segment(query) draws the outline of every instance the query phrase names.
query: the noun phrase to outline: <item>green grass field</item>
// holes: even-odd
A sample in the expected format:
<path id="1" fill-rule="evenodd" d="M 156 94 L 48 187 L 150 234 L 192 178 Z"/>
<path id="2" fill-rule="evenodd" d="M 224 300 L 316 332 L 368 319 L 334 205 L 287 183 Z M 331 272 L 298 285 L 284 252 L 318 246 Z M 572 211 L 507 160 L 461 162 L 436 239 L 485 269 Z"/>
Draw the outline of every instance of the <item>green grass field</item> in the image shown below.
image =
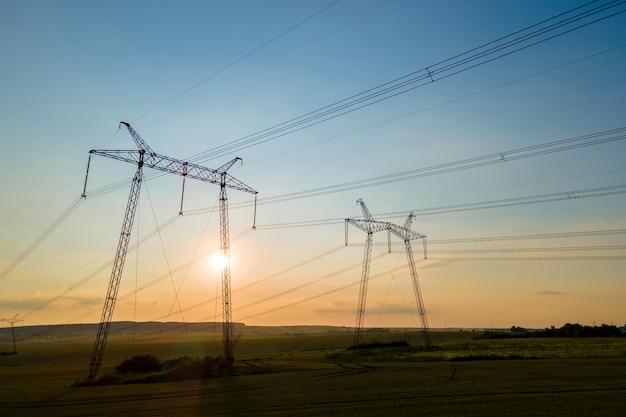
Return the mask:
<path id="1" fill-rule="evenodd" d="M 233 415 L 252 416 L 619 416 L 626 414 L 626 338 L 590 339 L 542 339 L 472 340 L 474 332 L 433 332 L 434 349 L 422 349 L 420 335 L 395 332 L 366 335 L 365 339 L 386 342 L 409 339 L 411 347 L 347 350 L 353 335 L 348 332 L 261 328 L 244 334 L 235 347 L 237 376 L 171 383 L 119 385 L 73 388 L 72 384 L 86 377 L 94 337 L 80 337 L 25 340 L 18 343 L 18 355 L 0 356 L 0 416 L 193 416 L 198 415 L 221 416 Z M 111 336 L 99 375 L 112 372 L 117 364 L 134 354 L 150 353 L 162 359 L 171 359 L 185 355 L 199 357 L 219 355 L 221 344 L 213 335 L 194 334 L 188 338 L 182 335 L 142 336 L 134 342 L 127 336 Z"/>

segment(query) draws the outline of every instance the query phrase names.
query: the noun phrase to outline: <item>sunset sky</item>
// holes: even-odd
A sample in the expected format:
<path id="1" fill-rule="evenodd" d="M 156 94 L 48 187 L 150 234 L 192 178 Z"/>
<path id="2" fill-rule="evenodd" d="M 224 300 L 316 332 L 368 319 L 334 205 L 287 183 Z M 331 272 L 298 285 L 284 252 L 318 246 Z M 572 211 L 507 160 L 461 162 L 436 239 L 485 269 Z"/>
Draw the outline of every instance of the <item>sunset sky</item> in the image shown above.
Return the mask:
<path id="1" fill-rule="evenodd" d="M 365 234 L 351 225 L 345 247 L 345 218 L 363 218 L 356 200 L 362 198 L 375 219 L 401 224 L 414 211 L 413 230 L 427 236 L 427 260 L 421 241 L 412 242 L 430 327 L 546 327 L 570 322 L 623 325 L 626 317 L 626 9 L 624 3 L 578 20 L 569 18 L 610 3 L 542 0 L 428 1 L 415 0 L 61 1 L 5 0 L 0 3 L 0 110 L 2 150 L 0 154 L 0 318 L 19 316 L 25 325 L 99 322 L 135 166 L 99 156 L 92 157 L 85 199 L 81 199 L 89 149 L 137 149 L 130 134 L 117 123 L 128 121 L 156 153 L 217 168 L 237 156 L 244 160 L 228 172 L 259 192 L 255 231 L 253 195 L 229 189 L 233 320 L 251 325 L 355 325 Z M 147 169 L 113 320 L 221 321 L 220 276 L 211 259 L 219 248 L 218 185 L 186 180 L 182 216 L 178 215 L 181 204 L 182 177 L 156 174 Z M 374 235 L 365 327 L 420 327 L 403 243 L 392 236 L 392 252 L 387 253 L 387 233 Z M 545 28 L 537 37 L 519 38 Z"/>

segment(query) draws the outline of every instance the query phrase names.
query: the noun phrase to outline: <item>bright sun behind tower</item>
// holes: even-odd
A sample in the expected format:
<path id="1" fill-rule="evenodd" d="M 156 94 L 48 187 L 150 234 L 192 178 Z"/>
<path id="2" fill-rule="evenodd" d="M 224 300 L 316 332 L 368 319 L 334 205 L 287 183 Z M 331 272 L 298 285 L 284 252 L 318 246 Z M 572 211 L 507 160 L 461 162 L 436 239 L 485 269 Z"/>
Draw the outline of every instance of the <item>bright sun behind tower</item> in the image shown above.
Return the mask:
<path id="1" fill-rule="evenodd" d="M 219 271 L 223 270 L 227 265 L 227 260 L 225 256 L 220 252 L 216 252 L 211 258 L 211 264 L 213 268 Z"/>

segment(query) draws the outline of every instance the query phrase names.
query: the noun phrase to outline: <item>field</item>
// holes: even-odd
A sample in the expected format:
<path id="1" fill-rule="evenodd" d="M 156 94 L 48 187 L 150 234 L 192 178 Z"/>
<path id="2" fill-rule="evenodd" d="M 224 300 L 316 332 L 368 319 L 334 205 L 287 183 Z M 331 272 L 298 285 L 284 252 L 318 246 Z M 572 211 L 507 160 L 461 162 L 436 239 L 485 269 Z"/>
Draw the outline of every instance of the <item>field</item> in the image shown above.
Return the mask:
<path id="1" fill-rule="evenodd" d="M 353 335 L 345 329 L 292 327 L 288 328 L 247 328 L 235 347 L 237 375 L 223 378 L 169 383 L 120 385 L 73 388 L 72 383 L 86 378 L 93 336 L 52 337 L 21 340 L 18 344 L 19 354 L 0 356 L 0 416 L 110 416 L 114 415 L 157 416 L 233 415 L 252 416 L 553 416 L 622 416 L 626 407 L 626 338 L 588 339 L 540 339 L 472 340 L 474 332 L 433 332 L 434 349 L 422 350 L 419 334 L 403 332 L 369 333 L 364 338 L 382 343 L 407 339 L 413 347 L 347 350 Z M 213 334 L 194 333 L 190 335 L 165 333 L 158 338 L 153 335 L 139 335 L 135 339 L 119 333 L 110 337 L 100 375 L 110 373 L 124 358 L 148 352 L 165 360 L 193 353 L 197 357 L 220 354 L 220 340 Z"/>

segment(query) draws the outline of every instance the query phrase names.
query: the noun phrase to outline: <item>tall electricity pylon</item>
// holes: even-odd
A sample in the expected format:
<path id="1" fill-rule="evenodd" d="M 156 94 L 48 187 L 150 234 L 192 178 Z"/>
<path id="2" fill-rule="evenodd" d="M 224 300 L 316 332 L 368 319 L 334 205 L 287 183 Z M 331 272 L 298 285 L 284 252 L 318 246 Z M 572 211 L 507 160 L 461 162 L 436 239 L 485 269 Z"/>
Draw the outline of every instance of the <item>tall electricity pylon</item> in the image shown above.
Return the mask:
<path id="1" fill-rule="evenodd" d="M 375 221 L 361 198 L 357 202 L 361 207 L 363 213 L 364 219 L 345 219 L 345 244 L 348 245 L 348 224 L 352 224 L 361 230 L 367 233 L 361 278 L 354 339 L 353 345 L 359 345 L 361 340 L 365 309 L 371 256 L 372 238 L 374 233 L 387 230 L 389 236 L 392 233 L 402 239 L 404 243 L 411 274 L 416 300 L 424 335 L 424 340 L 426 345 L 430 344 L 426 314 L 420 288 L 410 240 L 421 239 L 425 239 L 426 236 L 411 230 L 412 221 L 415 216 L 412 212 L 408 217 L 403 227 L 389 222 Z M 389 238 L 388 243 L 389 251 L 391 251 L 391 243 Z M 426 259 L 426 247 L 424 244 L 424 256 Z"/>
<path id="2" fill-rule="evenodd" d="M 17 354 L 16 341 L 15 328 L 15 324 L 24 321 L 21 319 L 17 319 L 18 314 L 20 313 L 17 314 L 11 318 L 1 318 L 0 321 L 9 323 L 11 326 L 13 345 L 13 353 Z"/>
<path id="3" fill-rule="evenodd" d="M 228 174 L 227 170 L 241 158 L 236 158 L 216 170 L 185 161 L 172 158 L 155 153 L 131 126 L 125 122 L 119 122 L 126 127 L 139 150 L 91 150 L 87 167 L 83 196 L 86 197 L 86 189 L 90 160 L 92 155 L 98 155 L 138 165 L 137 170 L 133 179 L 113 267 L 99 327 L 90 362 L 89 380 L 94 380 L 101 364 L 117 296 L 137 206 L 139 194 L 143 177 L 143 167 L 148 167 L 164 172 L 182 176 L 184 181 L 186 177 L 215 184 L 220 184 L 220 211 L 221 249 L 227 264 L 224 268 L 222 277 L 224 313 L 224 329 L 228 329 L 228 334 L 224 333 L 225 343 L 225 356 L 232 360 L 232 345 L 231 330 L 232 326 L 230 292 L 228 224 L 228 217 L 225 188 L 229 188 L 255 194 L 255 208 L 257 191 Z M 228 349 L 225 341 L 228 340 Z"/>

